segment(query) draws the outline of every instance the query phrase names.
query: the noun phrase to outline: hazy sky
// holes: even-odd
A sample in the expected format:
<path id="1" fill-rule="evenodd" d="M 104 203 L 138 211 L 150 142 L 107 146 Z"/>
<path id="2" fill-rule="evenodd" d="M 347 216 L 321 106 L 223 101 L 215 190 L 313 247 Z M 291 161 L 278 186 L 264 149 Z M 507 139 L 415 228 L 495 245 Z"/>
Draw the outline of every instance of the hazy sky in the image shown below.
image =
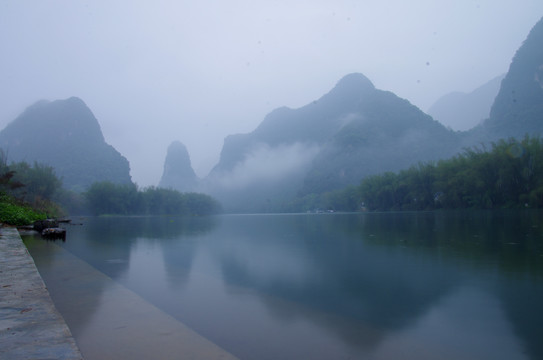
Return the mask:
<path id="1" fill-rule="evenodd" d="M 107 142 L 123 154 L 130 162 L 133 180 L 141 186 L 156 185 L 161 177 L 167 146 L 175 139 L 187 145 L 196 172 L 202 177 L 217 163 L 225 135 L 251 132 L 271 110 L 280 106 L 299 107 L 318 98 L 331 89 L 342 76 L 352 72 L 364 73 L 379 89 L 391 91 L 425 110 L 442 95 L 452 91 L 470 91 L 507 70 L 514 53 L 543 13 L 543 0 L 367 1 L 290 1 L 130 0 L 0 0 L 0 128 L 4 127 L 28 106 L 40 99 L 54 100 L 77 96 L 84 100 L 98 119 Z"/>

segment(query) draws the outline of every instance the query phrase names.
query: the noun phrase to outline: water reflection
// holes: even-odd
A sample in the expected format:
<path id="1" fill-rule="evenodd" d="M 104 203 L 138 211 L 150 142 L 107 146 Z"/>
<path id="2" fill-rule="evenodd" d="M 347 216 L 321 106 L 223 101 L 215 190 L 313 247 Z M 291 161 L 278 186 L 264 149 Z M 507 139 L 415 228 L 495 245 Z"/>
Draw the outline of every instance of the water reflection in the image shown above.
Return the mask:
<path id="1" fill-rule="evenodd" d="M 364 358 L 373 359 L 396 358 L 436 358 L 436 354 L 450 354 L 449 358 L 524 358 L 524 351 L 533 359 L 543 358 L 540 326 L 543 320 L 539 305 L 543 299 L 543 217 L 541 212 L 433 212 L 413 213 L 235 216 L 202 218 L 89 218 L 82 227 L 68 228 L 68 241 L 61 245 L 93 266 L 240 358 Z"/>
<path id="2" fill-rule="evenodd" d="M 273 313 L 284 319 L 300 316 L 301 313 L 285 313 L 284 308 L 272 309 L 277 302 L 268 301 L 270 294 L 328 313 L 334 313 L 348 319 L 354 319 L 372 329 L 375 336 L 361 339 L 356 329 L 314 316 L 311 320 L 332 331 L 351 346 L 366 348 L 364 353 L 378 346 L 386 334 L 397 333 L 414 326 L 428 311 L 446 298 L 452 297 L 463 285 L 474 283 L 492 297 L 500 297 L 504 283 L 504 277 L 534 276 L 541 289 L 541 213 L 537 212 L 464 212 L 450 213 L 370 214 L 360 216 L 307 216 L 232 218 L 221 227 L 223 237 L 220 242 L 213 243 L 211 251 L 221 265 L 222 276 L 226 283 L 254 289 Z M 524 341 L 533 358 L 540 358 L 541 346 L 533 334 L 541 335 L 540 331 L 518 331 L 535 339 Z M 533 327 L 543 323 L 526 318 L 514 325 L 515 332 L 529 324 Z M 516 302 L 510 307 L 537 310 L 536 304 L 526 307 Z M 502 316 L 515 321 L 507 305 Z M 514 281 L 505 286 L 510 289 L 517 286 Z M 517 344 L 512 349 L 524 348 Z M 526 299 L 532 298 L 526 293 Z"/>
<path id="3" fill-rule="evenodd" d="M 516 335 L 522 339 L 525 349 L 532 359 L 543 359 L 543 342 L 541 341 L 542 335 L 543 313 L 540 309 L 543 298 L 543 286 L 531 276 L 522 276 L 518 275 L 519 276 L 503 278 L 499 291 L 499 296 Z M 541 274 L 539 273 L 539 280 Z"/>
<path id="4" fill-rule="evenodd" d="M 345 327 L 345 321 L 334 323 L 323 317 L 314 317 L 307 319 L 333 332 L 352 347 L 363 347 L 366 352 L 376 346 L 385 333 L 407 327 L 459 282 L 459 275 L 440 263 L 440 259 L 413 256 L 399 248 L 392 249 L 368 247 L 353 226 L 357 224 L 357 217 L 329 216 L 316 216 L 284 217 L 277 216 L 273 218 L 255 217 L 248 221 L 245 217 L 232 218 L 222 226 L 223 240 L 212 243 L 210 252 L 214 253 L 221 265 L 222 274 L 225 282 L 246 288 L 256 289 L 256 293 L 263 296 L 263 301 L 271 308 L 276 302 L 265 301 L 270 296 L 280 297 L 294 303 L 300 303 L 315 310 L 314 312 L 288 314 L 288 318 L 321 312 L 333 314 L 355 324 L 361 324 L 380 336 L 361 338 L 356 327 Z M 285 309 L 271 309 L 272 313 L 279 313 Z"/>
<path id="5" fill-rule="evenodd" d="M 486 292 L 474 287 L 467 286 L 459 288 L 427 311 L 411 328 L 391 334 L 371 355 L 371 359 L 379 360 L 392 359 L 441 359 L 445 360 L 466 359 L 492 360 L 497 359 L 529 359 L 524 353 L 522 345 L 513 332 L 500 303 L 497 299 Z"/>
<path id="6" fill-rule="evenodd" d="M 181 238 L 186 239 L 194 238 L 211 231 L 216 225 L 217 220 L 213 217 L 191 218 L 179 217 L 106 217 L 100 218 L 92 217 L 83 219 L 83 226 L 73 226 L 68 228 L 68 233 L 73 240 L 62 245 L 68 250 L 84 259 L 92 265 L 114 278 L 122 276 L 129 266 L 131 250 L 140 243 L 155 243 L 165 250 L 165 256 L 176 256 L 165 264 L 174 271 L 178 264 L 190 269 L 191 254 L 195 248 L 188 242 L 177 241 Z M 175 251 L 168 251 L 167 247 L 171 245 L 175 247 L 182 243 L 185 246 Z"/>

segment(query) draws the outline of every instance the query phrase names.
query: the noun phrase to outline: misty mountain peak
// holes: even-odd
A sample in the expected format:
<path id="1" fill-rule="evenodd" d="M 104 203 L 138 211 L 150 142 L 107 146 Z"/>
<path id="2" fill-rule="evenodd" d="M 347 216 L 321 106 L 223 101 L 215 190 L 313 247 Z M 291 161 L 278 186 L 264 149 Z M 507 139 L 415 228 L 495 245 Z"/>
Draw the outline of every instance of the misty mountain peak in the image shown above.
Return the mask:
<path id="1" fill-rule="evenodd" d="M 476 126 L 489 117 L 490 110 L 495 98 L 499 91 L 501 82 L 505 76 L 505 73 L 491 80 L 469 93 L 459 92 L 453 92 L 445 95 L 440 98 L 428 109 L 427 113 L 444 125 L 455 130 L 466 131 Z"/>
<path id="2" fill-rule="evenodd" d="M 253 133 L 252 140 L 236 147 L 257 142 L 263 142 L 273 145 L 298 142 L 317 143 L 325 141 L 343 125 L 345 115 L 358 111 L 361 100 L 370 98 L 376 91 L 372 82 L 365 76 L 359 73 L 352 73 L 343 77 L 332 90 L 317 100 L 297 109 L 291 109 L 287 107 L 281 107 L 274 110 L 266 116 L 264 120 Z"/>
<path id="3" fill-rule="evenodd" d="M 164 165 L 164 170 L 159 185 L 159 187 L 174 189 L 180 191 L 193 191 L 196 187 L 198 183 L 198 179 L 191 165 L 191 162 L 189 154 L 185 145 L 179 141 L 174 141 L 169 145 Z"/>
<path id="4" fill-rule="evenodd" d="M 99 124 L 92 112 L 87 106 L 84 101 L 77 97 L 71 97 L 67 99 L 51 101 L 45 100 L 41 100 L 26 108 L 24 112 L 13 121 L 7 125 L 3 132 L 8 133 L 18 133 L 20 128 L 32 129 L 39 133 L 51 133 L 51 129 L 56 129 L 54 133 L 58 141 L 81 141 L 80 137 L 85 139 L 85 142 L 91 141 L 100 142 L 104 142 L 104 138 Z"/>
<path id="5" fill-rule="evenodd" d="M 352 73 L 345 76 L 339 80 L 332 92 L 349 93 L 366 93 L 375 90 L 375 87 L 371 81 L 364 75 L 360 73 Z"/>
<path id="6" fill-rule="evenodd" d="M 278 202 L 290 196 L 321 193 L 359 182 L 364 176 L 382 171 L 390 171 L 406 167 L 416 161 L 434 160 L 450 155 L 456 145 L 454 134 L 407 101 L 389 92 L 378 90 L 367 77 L 356 72 L 345 76 L 327 93 L 317 100 L 297 109 L 282 107 L 271 112 L 253 132 L 226 137 L 219 162 L 206 180 L 214 196 L 233 208 L 246 206 L 250 203 L 266 208 L 273 201 Z M 241 183 L 245 186 L 238 188 L 230 185 Z"/>
<path id="7" fill-rule="evenodd" d="M 131 183 L 129 164 L 126 158 L 105 141 L 99 124 L 93 113 L 82 100 L 76 97 L 72 97 L 67 99 L 51 101 L 41 100 L 28 107 L 25 111 L 3 129 L 0 133 L 0 148 L 7 151 L 10 161 L 18 161 L 37 162 L 53 166 L 57 175 L 63 179 L 63 185 L 67 188 L 79 191 L 84 190 L 95 181 L 110 181 L 116 183 Z"/>
<path id="8" fill-rule="evenodd" d="M 349 113 L 349 112 L 358 111 L 361 102 L 366 102 L 371 99 L 377 90 L 371 81 L 367 77 L 360 73 L 352 73 L 341 78 L 331 90 L 314 103 L 315 111 L 320 112 L 327 112 L 326 117 L 330 119 L 332 114 L 340 112 Z"/>

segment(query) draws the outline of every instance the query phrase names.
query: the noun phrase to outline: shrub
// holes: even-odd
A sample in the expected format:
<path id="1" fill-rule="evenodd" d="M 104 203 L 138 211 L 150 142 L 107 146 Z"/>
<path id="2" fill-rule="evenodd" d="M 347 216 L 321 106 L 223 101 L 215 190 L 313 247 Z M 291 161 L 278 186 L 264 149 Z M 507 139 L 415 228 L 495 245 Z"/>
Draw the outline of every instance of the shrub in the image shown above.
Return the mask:
<path id="1" fill-rule="evenodd" d="M 8 197 L 4 195 L 5 196 L 0 196 L 0 221 L 3 223 L 16 226 L 27 225 L 31 224 L 37 220 L 42 220 L 46 218 L 46 215 L 41 213 L 36 212 L 27 206 L 21 205 L 16 204 L 13 200 Z"/>

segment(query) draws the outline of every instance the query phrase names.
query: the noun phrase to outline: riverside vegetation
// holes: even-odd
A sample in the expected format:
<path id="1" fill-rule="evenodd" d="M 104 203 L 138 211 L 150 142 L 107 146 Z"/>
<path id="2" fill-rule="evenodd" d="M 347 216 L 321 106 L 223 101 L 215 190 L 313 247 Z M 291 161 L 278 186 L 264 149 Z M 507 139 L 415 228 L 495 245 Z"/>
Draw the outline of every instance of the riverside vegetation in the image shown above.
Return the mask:
<path id="1" fill-rule="evenodd" d="M 0 222 L 16 226 L 27 225 L 39 220 L 64 216 L 68 214 L 86 214 L 103 215 L 107 214 L 124 215 L 189 215 L 194 216 L 214 214 L 220 211 L 220 204 L 208 195 L 193 193 L 183 193 L 173 190 L 152 187 L 139 190 L 135 184 L 116 184 L 106 181 L 93 183 L 86 192 L 80 193 L 64 189 L 61 180 L 56 175 L 53 167 L 35 162 L 32 166 L 25 162 L 7 163 L 7 157 L 4 152 L 0 151 Z"/>
<path id="2" fill-rule="evenodd" d="M 398 172 L 387 172 L 364 178 L 358 186 L 349 186 L 343 189 L 325 193 L 318 196 L 312 195 L 304 197 L 289 205 L 293 208 L 309 211 L 317 208 L 338 211 L 365 211 L 460 209 L 543 208 L 543 138 L 526 136 L 523 140 L 511 139 L 493 142 L 490 147 L 468 148 L 463 153 L 449 159 L 419 164 Z M 96 215 L 209 215 L 219 213 L 221 209 L 220 204 L 208 195 L 196 193 L 183 193 L 170 189 L 151 187 L 140 189 L 134 184 L 117 184 L 110 182 L 94 182 L 85 193 L 78 194 L 61 189 L 61 181 L 55 176 L 53 168 L 35 163 L 32 167 L 25 163 L 16 163 L 8 166 L 3 161 L 0 179 L 0 221 L 15 225 L 24 225 L 43 218 L 62 215 L 65 209 L 84 208 L 86 212 Z"/>
<path id="3" fill-rule="evenodd" d="M 188 215 L 195 216 L 217 214 L 221 208 L 219 203 L 214 199 L 208 195 L 197 193 L 182 193 L 176 190 L 154 187 L 150 187 L 139 190 L 137 186 L 133 184 L 115 184 L 107 181 L 93 183 L 85 194 L 89 209 L 96 215 L 108 214 L 129 215 Z"/>
<path id="4" fill-rule="evenodd" d="M 364 178 L 358 186 L 350 186 L 344 189 L 326 193 L 319 196 L 311 196 L 302 198 L 292 206 L 308 209 L 320 208 L 343 211 L 370 210 L 374 211 L 407 210 L 461 209 L 536 208 L 543 208 L 543 138 L 526 136 L 522 141 L 512 138 L 491 143 L 490 150 L 484 146 L 466 149 L 463 153 L 449 159 L 419 164 L 398 172 L 387 172 Z"/>
<path id="5" fill-rule="evenodd" d="M 42 220 L 51 216 L 58 216 L 61 212 L 60 207 L 50 199 L 60 186 L 60 182 L 51 167 L 40 165 L 36 163 L 32 166 L 24 162 L 7 165 L 6 158 L 3 153 L 0 153 L 0 222 L 12 225 L 26 225 L 38 220 Z"/>

